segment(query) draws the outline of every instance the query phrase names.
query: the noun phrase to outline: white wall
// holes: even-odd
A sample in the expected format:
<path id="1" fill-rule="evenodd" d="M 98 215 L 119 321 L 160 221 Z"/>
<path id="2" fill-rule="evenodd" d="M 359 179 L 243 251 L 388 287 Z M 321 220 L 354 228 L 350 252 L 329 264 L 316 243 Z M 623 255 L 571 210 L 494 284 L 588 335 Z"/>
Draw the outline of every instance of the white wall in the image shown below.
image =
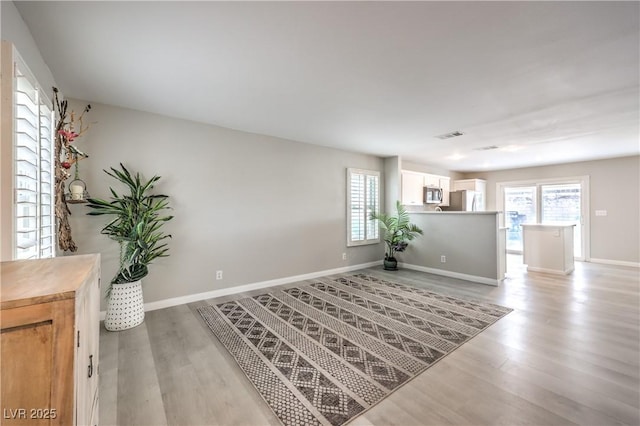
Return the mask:
<path id="1" fill-rule="evenodd" d="M 465 178 L 481 178 L 487 180 L 487 210 L 500 210 L 502 206 L 496 206 L 496 184 L 501 182 L 582 176 L 588 174 L 590 189 L 589 197 L 590 203 L 590 254 L 592 259 L 617 262 L 640 263 L 640 156 L 633 156 L 619 158 L 549 166 L 466 174 Z M 595 216 L 595 210 L 607 210 L 608 216 Z"/>
<path id="2" fill-rule="evenodd" d="M 110 106 L 93 104 L 87 120 L 94 122 L 87 134 L 77 140 L 78 147 L 91 156 L 80 163 L 80 173 L 93 197 L 108 198 L 108 188 L 118 184 L 101 171 L 122 162 L 133 171 L 139 171 L 148 178 L 155 174 L 163 176 L 157 191 L 170 195 L 175 217 L 166 230 L 172 234 L 170 257 L 162 259 L 150 267 L 151 273 L 143 282 L 146 303 L 246 284 L 381 260 L 384 252 L 382 244 L 346 248 L 346 167 L 352 167 L 383 171 L 383 162 L 381 158 L 310 145 L 261 135 L 253 134 Z M 103 280 L 109 281 L 117 269 L 117 244 L 98 232 L 107 219 L 84 215 L 89 209 L 83 205 L 72 205 L 71 227 L 80 253 L 102 252 Z M 80 112 L 86 103 L 72 100 L 71 107 Z M 215 281 L 215 270 L 224 270 L 224 280 Z M 342 252 L 347 252 L 347 261 L 342 260 Z"/>
<path id="3" fill-rule="evenodd" d="M 51 87 L 55 86 L 55 80 L 49 68 L 42 57 L 40 52 L 29 30 L 12 1 L 2 0 L 0 3 L 0 16 L 1 28 L 0 33 L 2 40 L 9 41 L 14 44 L 20 55 L 28 66 L 40 84 L 43 89 L 48 91 L 47 96 L 52 97 Z M 61 23 L 62 26 L 67 23 Z"/>

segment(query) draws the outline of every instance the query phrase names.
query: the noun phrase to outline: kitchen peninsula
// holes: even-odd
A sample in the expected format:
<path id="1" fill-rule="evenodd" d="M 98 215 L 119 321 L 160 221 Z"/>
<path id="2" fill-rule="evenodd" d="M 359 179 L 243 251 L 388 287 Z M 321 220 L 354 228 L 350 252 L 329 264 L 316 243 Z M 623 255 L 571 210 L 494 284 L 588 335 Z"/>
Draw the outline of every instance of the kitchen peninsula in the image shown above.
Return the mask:
<path id="1" fill-rule="evenodd" d="M 411 221 L 423 230 L 424 234 L 411 242 L 406 251 L 401 254 L 401 265 L 406 268 L 497 286 L 505 278 L 506 268 L 506 228 L 500 227 L 500 212 L 494 211 L 472 212 L 449 212 L 415 211 L 410 213 Z"/>

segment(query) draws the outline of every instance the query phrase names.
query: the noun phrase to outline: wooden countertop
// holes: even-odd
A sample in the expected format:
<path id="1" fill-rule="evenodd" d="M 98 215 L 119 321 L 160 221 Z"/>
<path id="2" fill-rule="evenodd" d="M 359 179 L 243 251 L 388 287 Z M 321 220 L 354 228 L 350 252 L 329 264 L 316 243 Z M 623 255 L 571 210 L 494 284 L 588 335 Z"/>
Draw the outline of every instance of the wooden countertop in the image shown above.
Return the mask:
<path id="1" fill-rule="evenodd" d="M 0 262 L 0 298 L 2 310 L 37 303 L 43 303 L 75 297 L 75 292 L 95 269 L 100 267 L 100 254 L 95 254 L 66 256 L 48 259 Z"/>

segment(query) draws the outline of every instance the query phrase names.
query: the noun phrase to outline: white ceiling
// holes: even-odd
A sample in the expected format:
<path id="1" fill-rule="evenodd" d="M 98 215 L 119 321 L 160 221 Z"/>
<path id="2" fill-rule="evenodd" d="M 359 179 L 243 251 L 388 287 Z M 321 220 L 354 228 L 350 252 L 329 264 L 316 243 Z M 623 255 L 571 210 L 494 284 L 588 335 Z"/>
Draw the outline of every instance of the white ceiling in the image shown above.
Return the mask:
<path id="1" fill-rule="evenodd" d="M 126 2 L 15 2 L 64 95 L 68 96 L 310 143 L 385 156 L 399 155 L 406 160 L 458 171 L 492 170 L 639 154 L 640 11 L 638 2 Z M 459 130 L 465 135 L 442 141 L 434 136 Z M 499 148 L 482 151 L 487 145 Z"/>

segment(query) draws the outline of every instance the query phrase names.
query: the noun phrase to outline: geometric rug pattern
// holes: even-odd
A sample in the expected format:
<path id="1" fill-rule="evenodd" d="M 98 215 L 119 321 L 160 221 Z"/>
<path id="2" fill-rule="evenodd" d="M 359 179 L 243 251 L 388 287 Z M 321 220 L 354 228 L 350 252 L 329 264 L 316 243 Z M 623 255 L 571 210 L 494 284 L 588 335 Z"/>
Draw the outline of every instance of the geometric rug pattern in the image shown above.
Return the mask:
<path id="1" fill-rule="evenodd" d="M 465 300 L 360 273 L 354 273 L 309 280 L 287 289 L 198 308 L 199 312 L 212 332 L 230 353 L 260 394 L 284 425 L 342 425 L 368 409 L 446 355 L 508 313 L 511 309 L 496 305 Z"/>

